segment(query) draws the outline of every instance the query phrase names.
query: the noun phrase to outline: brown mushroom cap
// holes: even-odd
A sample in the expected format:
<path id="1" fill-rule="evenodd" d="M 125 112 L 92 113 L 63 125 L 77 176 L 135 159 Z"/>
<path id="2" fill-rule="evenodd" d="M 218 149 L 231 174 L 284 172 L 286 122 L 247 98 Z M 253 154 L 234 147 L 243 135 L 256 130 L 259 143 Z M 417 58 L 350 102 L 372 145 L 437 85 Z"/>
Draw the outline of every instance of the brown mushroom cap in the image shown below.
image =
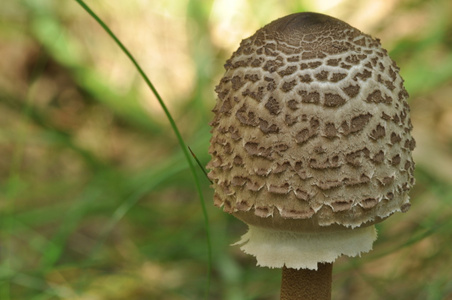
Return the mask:
<path id="1" fill-rule="evenodd" d="M 297 13 L 278 19 L 260 29 L 252 36 L 242 41 L 239 48 L 225 64 L 226 72 L 216 89 L 218 96 L 212 123 L 212 137 L 209 152 L 212 158 L 208 166 L 215 191 L 214 203 L 253 227 L 308 233 L 317 231 L 335 232 L 349 228 L 364 227 L 380 221 L 397 211 L 406 212 L 410 206 L 408 192 L 414 184 L 414 163 L 410 154 L 416 144 L 410 134 L 412 127 L 406 100 L 408 96 L 396 65 L 381 46 L 380 42 L 337 19 L 317 13 Z"/>
<path id="2" fill-rule="evenodd" d="M 213 112 L 211 145 L 209 150 L 212 159 L 208 166 L 215 191 L 215 204 L 245 220 L 265 226 L 267 217 L 277 216 L 282 224 L 287 219 L 310 219 L 310 226 L 337 224 L 352 227 L 377 221 L 397 211 L 406 211 L 410 207 L 408 192 L 414 183 L 413 173 L 414 165 L 411 155 L 415 143 L 410 134 L 412 127 L 409 116 L 409 108 L 406 102 L 407 94 L 398 68 L 378 41 L 337 19 L 316 13 L 297 13 L 279 19 L 258 30 L 253 36 L 242 41 L 239 48 L 225 64 L 226 72 L 216 89 L 219 98 Z"/>

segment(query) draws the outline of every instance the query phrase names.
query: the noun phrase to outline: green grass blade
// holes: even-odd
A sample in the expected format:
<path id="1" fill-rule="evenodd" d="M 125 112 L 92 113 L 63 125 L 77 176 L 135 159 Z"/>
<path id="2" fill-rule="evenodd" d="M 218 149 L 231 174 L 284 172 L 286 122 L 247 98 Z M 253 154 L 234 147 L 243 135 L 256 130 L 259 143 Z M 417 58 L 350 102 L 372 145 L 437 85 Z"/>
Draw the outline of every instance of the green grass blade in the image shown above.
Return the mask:
<path id="1" fill-rule="evenodd" d="M 196 161 L 198 165 L 202 171 L 203 173 L 212 185 L 214 183 L 209 179 L 206 171 L 201 163 L 194 153 L 190 147 L 188 147 L 189 150 L 191 154 Z"/>
<path id="2" fill-rule="evenodd" d="M 139 73 L 153 93 L 157 99 L 165 114 L 176 136 L 180 146 L 188 163 L 193 176 L 200 201 L 204 218 L 208 253 L 208 279 L 206 295 L 209 293 L 212 261 L 212 252 L 211 248 L 209 224 L 207 212 L 199 180 L 195 168 L 194 164 L 191 158 L 184 141 L 176 124 L 162 98 L 148 77 L 144 72 L 133 56 L 117 37 L 99 17 L 81 0 L 75 0 L 86 12 L 92 16 L 107 33 L 116 43 L 131 61 L 134 65 Z"/>

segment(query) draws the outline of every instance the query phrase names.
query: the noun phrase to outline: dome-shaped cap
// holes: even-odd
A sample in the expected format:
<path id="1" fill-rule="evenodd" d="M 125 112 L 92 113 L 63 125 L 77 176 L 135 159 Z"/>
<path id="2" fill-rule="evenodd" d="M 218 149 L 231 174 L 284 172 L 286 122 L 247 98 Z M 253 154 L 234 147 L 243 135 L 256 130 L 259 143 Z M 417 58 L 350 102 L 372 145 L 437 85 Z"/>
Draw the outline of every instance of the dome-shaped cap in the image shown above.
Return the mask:
<path id="1" fill-rule="evenodd" d="M 208 166 L 215 191 L 214 200 L 216 205 L 252 225 L 305 231 L 326 226 L 357 227 L 374 223 L 397 211 L 406 211 L 410 207 L 408 192 L 414 183 L 414 163 L 411 155 L 415 142 L 410 133 L 412 128 L 406 100 L 408 96 L 396 65 L 378 41 L 337 19 L 315 13 L 297 13 L 277 20 L 260 29 L 252 36 L 242 41 L 239 48 L 225 64 L 226 72 L 216 90 L 218 96 L 212 123 L 212 137 L 209 152 L 212 158 Z"/>

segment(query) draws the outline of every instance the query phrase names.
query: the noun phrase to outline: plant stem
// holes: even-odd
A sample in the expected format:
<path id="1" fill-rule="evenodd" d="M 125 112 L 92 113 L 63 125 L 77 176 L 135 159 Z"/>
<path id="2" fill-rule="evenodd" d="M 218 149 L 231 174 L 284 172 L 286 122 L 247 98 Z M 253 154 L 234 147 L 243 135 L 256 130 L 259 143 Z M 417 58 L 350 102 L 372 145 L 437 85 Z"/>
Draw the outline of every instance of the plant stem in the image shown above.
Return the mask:
<path id="1" fill-rule="evenodd" d="M 333 263 L 318 263 L 318 271 L 306 269 L 294 269 L 283 267 L 282 272 L 282 279 L 280 299 L 283 300 L 331 300 L 332 272 Z"/>
<path id="2" fill-rule="evenodd" d="M 109 28 L 91 9 L 83 0 L 75 0 L 85 11 L 95 19 L 98 23 L 116 43 L 133 64 L 147 85 L 151 90 L 162 108 L 174 132 L 194 178 L 196 189 L 197 189 L 203 214 L 207 243 L 208 265 L 208 270 L 205 297 L 207 300 L 209 293 L 211 277 L 212 259 L 212 250 L 210 234 L 210 230 L 207 211 L 200 183 L 194 165 L 192 161 L 187 147 L 174 120 L 162 98 L 144 71 L 130 52 Z"/>

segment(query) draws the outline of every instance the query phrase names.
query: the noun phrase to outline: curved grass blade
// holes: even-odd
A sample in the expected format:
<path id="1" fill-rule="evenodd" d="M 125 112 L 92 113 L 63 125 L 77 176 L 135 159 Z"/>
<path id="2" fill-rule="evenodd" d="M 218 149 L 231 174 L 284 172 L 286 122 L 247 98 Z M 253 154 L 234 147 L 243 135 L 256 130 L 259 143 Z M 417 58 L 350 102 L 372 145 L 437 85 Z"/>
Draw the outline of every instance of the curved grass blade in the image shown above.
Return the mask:
<path id="1" fill-rule="evenodd" d="M 153 93 L 157 99 L 165 114 L 176 136 L 180 146 L 188 163 L 193 176 L 200 201 L 204 219 L 206 235 L 208 255 L 208 274 L 206 292 L 206 297 L 207 299 L 210 287 L 212 259 L 212 254 L 210 234 L 208 216 L 199 180 L 192 160 L 178 128 L 167 107 L 156 89 L 148 77 L 132 55 L 128 50 L 116 36 L 102 20 L 87 6 L 83 0 L 75 0 L 87 13 L 93 17 L 96 21 L 116 43 L 131 61 L 134 65 L 139 73 Z"/>
<path id="2" fill-rule="evenodd" d="M 188 145 L 188 148 L 191 154 L 196 161 L 199 167 L 202 171 L 205 176 L 209 181 L 212 185 L 214 183 L 209 179 L 206 171 L 199 160 L 194 153 L 190 147 Z"/>

